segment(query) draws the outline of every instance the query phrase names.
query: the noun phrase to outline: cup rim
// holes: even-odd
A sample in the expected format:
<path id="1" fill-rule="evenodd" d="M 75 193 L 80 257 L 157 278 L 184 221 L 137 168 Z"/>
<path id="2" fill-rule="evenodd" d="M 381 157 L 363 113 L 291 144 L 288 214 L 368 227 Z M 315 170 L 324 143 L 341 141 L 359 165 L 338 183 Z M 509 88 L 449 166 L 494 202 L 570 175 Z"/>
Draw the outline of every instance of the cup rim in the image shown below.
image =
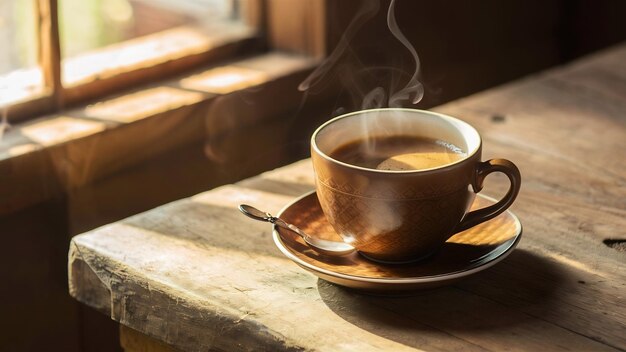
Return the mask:
<path id="1" fill-rule="evenodd" d="M 359 110 L 338 116 L 327 121 L 318 127 L 313 133 L 311 139 L 311 147 L 318 155 L 330 162 L 338 164 L 348 168 L 364 171 L 383 174 L 415 174 L 441 170 L 452 167 L 467 161 L 480 151 L 482 146 L 482 138 L 476 129 L 466 122 L 460 119 L 444 114 L 427 110 L 404 108 L 377 108 L 371 109 Z M 457 123 L 462 125 L 469 129 L 471 133 L 475 134 L 478 140 L 478 144 L 473 150 L 469 151 L 465 157 L 451 163 L 431 168 L 411 170 L 382 170 L 363 167 L 346 163 L 331 157 L 320 150 L 316 142 L 316 138 L 321 131 L 327 126 L 339 120 L 355 115 L 378 111 L 402 111 L 414 113 L 419 113 L 433 116 Z"/>

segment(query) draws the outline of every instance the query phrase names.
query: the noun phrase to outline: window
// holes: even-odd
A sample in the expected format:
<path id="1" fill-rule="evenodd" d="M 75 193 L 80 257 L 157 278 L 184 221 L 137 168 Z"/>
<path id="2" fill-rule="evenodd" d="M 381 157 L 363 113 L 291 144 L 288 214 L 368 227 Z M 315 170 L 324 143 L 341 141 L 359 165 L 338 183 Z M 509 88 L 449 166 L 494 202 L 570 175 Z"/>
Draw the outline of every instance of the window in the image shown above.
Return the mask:
<path id="1" fill-rule="evenodd" d="M 260 140 L 280 143 L 287 138 L 289 125 L 277 119 L 300 106 L 302 94 L 295 88 L 326 52 L 326 13 L 335 11 L 336 2 L 321 0 L 86 0 L 1 0 L 0 39 L 5 50 L 0 55 L 4 65 L 0 71 L 1 93 L 0 111 L 7 112 L 13 127 L 4 137 L 5 121 L 0 120 L 0 173 L 5 183 L 13 186 L 0 189 L 0 213 L 21 209 L 48 199 L 59 192 L 82 187 L 167 152 L 204 144 L 208 133 L 212 142 L 227 142 L 224 147 L 230 154 L 230 146 L 243 141 L 253 144 Z M 212 9 L 215 16 L 209 21 L 206 14 L 179 7 L 186 3 Z M 254 163 L 255 173 L 279 160 L 270 152 L 271 160 Z M 329 89 L 309 101 L 314 105 L 332 95 Z M 224 119 L 223 107 L 236 110 L 236 118 Z M 90 17 L 101 24 L 75 22 Z M 207 118 L 217 122 L 205 131 Z M 94 33 L 104 33 L 104 37 L 94 41 L 94 37 Z M 255 104 L 239 104 L 241 97 Z M 223 138 L 233 130 L 234 138 Z M 214 149 L 204 148 L 206 153 L 214 153 Z M 175 1 L 177 7 L 167 7 Z M 184 128 L 169 128 L 176 124 Z"/>
<path id="2" fill-rule="evenodd" d="M 0 0 L 0 42 L 3 48 L 0 52 L 0 107 L 26 99 L 41 92 L 43 88 L 43 81 L 42 72 L 37 60 L 37 38 L 35 30 L 35 3 L 31 1 L 20 1 Z"/>
<path id="3" fill-rule="evenodd" d="M 0 55 L 0 107 L 8 111 L 9 120 L 13 121 L 59 110 L 63 107 L 102 96 L 133 85 L 163 78 L 199 65 L 258 50 L 260 38 L 257 26 L 261 21 L 260 0 L 19 0 L 0 0 L 0 42 L 4 49 Z"/>

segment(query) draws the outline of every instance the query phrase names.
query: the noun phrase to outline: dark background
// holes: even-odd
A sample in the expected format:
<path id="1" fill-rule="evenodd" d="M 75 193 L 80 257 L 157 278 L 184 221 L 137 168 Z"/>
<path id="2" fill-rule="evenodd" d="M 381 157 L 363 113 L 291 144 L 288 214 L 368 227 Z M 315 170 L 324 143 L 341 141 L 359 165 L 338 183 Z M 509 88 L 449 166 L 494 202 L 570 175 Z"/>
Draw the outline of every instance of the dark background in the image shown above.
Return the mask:
<path id="1" fill-rule="evenodd" d="M 399 27 L 415 48 L 422 62 L 422 80 L 426 87 L 426 95 L 419 107 L 430 107 L 557 65 L 565 63 L 583 55 L 626 40 L 626 2 L 617 0 L 598 1 L 586 0 L 509 1 L 487 0 L 473 1 L 465 0 L 422 1 L 397 0 L 396 5 L 396 17 Z M 348 65 L 348 70 L 359 71 L 355 68 L 389 66 L 411 74 L 414 66 L 408 51 L 395 39 L 387 28 L 386 13 L 390 1 L 382 0 L 378 13 L 364 24 L 350 42 L 350 49 L 340 61 Z M 367 0 L 359 1 L 336 1 L 329 10 L 329 41 L 331 45 L 337 42 L 356 13 L 367 4 Z M 337 75 L 342 70 L 334 70 Z"/>

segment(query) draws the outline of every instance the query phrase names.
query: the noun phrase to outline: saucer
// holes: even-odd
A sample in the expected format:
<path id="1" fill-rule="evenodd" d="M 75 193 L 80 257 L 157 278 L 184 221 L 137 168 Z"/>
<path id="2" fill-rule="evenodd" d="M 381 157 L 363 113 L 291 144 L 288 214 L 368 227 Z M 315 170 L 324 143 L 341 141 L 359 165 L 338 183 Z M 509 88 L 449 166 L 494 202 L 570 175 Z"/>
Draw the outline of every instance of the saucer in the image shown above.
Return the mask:
<path id="1" fill-rule="evenodd" d="M 438 252 L 427 259 L 416 263 L 389 265 L 378 263 L 368 260 L 356 252 L 342 257 L 331 257 L 320 254 L 309 248 L 299 236 L 290 231 L 274 226 L 273 237 L 275 243 L 284 255 L 306 270 L 325 280 L 342 286 L 369 291 L 392 291 L 415 290 L 446 285 L 491 267 L 511 253 L 521 238 L 522 228 L 520 221 L 513 213 L 508 210 L 493 219 L 456 234 L 449 239 Z M 297 199 L 281 210 L 278 216 L 287 222 L 295 225 L 311 236 L 341 242 L 341 238 L 327 221 L 322 211 L 315 190 Z M 480 208 L 496 203 L 494 199 L 478 194 L 472 205 L 472 209 Z"/>

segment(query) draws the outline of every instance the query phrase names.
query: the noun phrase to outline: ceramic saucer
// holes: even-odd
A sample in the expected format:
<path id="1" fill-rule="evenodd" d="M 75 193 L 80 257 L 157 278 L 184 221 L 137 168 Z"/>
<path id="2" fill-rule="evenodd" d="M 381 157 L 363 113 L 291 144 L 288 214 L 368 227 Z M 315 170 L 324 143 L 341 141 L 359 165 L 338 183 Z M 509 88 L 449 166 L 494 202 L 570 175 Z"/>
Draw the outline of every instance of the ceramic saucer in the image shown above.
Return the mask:
<path id="1" fill-rule="evenodd" d="M 275 227 L 273 233 L 274 241 L 283 254 L 300 266 L 323 279 L 343 286 L 370 291 L 394 291 L 423 289 L 446 285 L 491 267 L 511 253 L 521 238 L 522 228 L 520 221 L 512 212 L 507 211 L 495 218 L 452 236 L 439 251 L 426 260 L 421 262 L 398 265 L 387 265 L 369 261 L 356 252 L 344 257 L 332 257 L 321 255 L 306 246 L 299 236 L 287 230 Z M 321 209 L 315 192 L 311 192 L 297 199 L 283 209 L 277 216 L 297 226 L 312 236 L 330 240 L 341 241 L 340 237 L 327 221 Z M 495 203 L 494 199 L 478 194 L 471 209 L 481 208 Z"/>

